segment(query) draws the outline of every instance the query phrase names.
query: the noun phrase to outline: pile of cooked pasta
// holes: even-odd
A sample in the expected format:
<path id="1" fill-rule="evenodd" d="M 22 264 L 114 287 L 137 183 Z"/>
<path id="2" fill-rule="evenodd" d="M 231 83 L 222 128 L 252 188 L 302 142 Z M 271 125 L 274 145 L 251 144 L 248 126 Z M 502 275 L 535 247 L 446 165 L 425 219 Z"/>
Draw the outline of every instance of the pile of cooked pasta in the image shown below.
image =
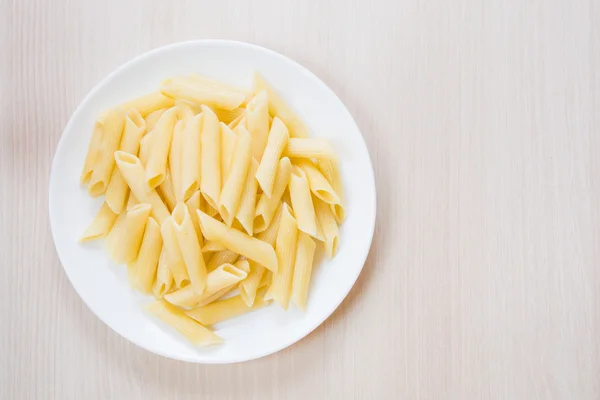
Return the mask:
<path id="1" fill-rule="evenodd" d="M 309 138 L 306 126 L 259 74 L 255 74 L 251 92 L 198 75 L 176 77 L 162 83 L 159 91 L 138 98 L 109 110 L 96 121 L 81 177 L 92 197 L 104 196 L 104 202 L 95 218 L 82 235 L 81 241 L 104 238 L 108 255 L 114 262 L 126 264 L 130 285 L 144 294 L 152 294 L 157 300 L 147 307 L 151 313 L 177 330 L 195 345 L 209 345 L 223 342 L 209 327 L 216 323 L 263 307 L 273 300 L 286 310 L 290 302 L 305 310 L 316 244 L 323 243 L 326 256 L 332 258 L 336 254 L 340 224 L 344 217 L 342 188 L 335 154 L 326 139 Z"/>

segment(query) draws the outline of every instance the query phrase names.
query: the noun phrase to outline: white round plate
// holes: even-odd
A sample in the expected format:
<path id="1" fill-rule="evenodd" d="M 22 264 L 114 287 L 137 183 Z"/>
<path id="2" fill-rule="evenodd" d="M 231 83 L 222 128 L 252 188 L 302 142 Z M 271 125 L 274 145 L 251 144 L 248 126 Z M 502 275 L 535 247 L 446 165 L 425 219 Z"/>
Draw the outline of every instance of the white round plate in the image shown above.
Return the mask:
<path id="1" fill-rule="evenodd" d="M 275 52 L 251 44 L 216 40 L 204 40 L 172 44 L 139 56 L 114 71 L 91 91 L 76 110 L 65 128 L 54 157 L 50 179 L 49 202 L 51 228 L 58 254 L 68 277 L 78 294 L 94 313 L 116 332 L 132 342 L 152 352 L 175 359 L 199 363 L 228 363 L 245 361 L 271 354 L 295 343 L 320 325 L 339 305 L 353 286 L 363 266 L 370 247 L 374 230 L 376 205 L 373 170 L 365 143 L 352 117 L 338 97 L 318 78 L 299 64 Z M 332 261 L 323 258 L 314 268 L 306 313 L 299 311 L 291 305 L 287 312 L 272 304 L 261 310 L 215 325 L 216 333 L 226 340 L 224 344 L 205 348 L 195 348 L 177 333 L 147 314 L 142 307 L 152 299 L 135 292 L 129 287 L 124 266 L 113 264 L 107 257 L 102 241 L 80 244 L 77 239 L 92 220 L 102 203 L 102 198 L 92 199 L 78 181 L 96 117 L 108 108 L 157 89 L 161 80 L 179 74 L 200 73 L 242 87 L 251 88 L 253 71 L 259 71 L 305 121 L 313 136 L 328 138 L 339 155 L 346 200 L 346 219 L 341 227 L 339 251 Z"/>

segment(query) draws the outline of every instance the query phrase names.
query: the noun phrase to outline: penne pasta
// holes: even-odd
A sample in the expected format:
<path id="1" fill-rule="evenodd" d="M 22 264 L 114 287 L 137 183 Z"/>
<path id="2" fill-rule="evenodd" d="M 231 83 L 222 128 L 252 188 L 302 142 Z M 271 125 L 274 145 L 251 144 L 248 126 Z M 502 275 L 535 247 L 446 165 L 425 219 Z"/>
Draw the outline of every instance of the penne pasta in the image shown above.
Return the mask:
<path id="1" fill-rule="evenodd" d="M 268 82 L 257 72 L 254 74 L 253 85 L 253 91 L 257 93 L 263 90 L 267 92 L 270 114 L 278 117 L 283 121 L 289 130 L 290 134 L 290 137 L 301 138 L 309 137 L 309 132 L 305 124 L 299 117 L 284 101 L 276 92 Z"/>
<path id="2" fill-rule="evenodd" d="M 175 106 L 177 110 L 177 118 L 180 120 L 186 120 L 191 118 L 195 116 L 196 114 L 191 103 L 183 100 L 175 100 Z"/>
<path id="3" fill-rule="evenodd" d="M 138 255 L 144 233 L 145 228 L 150 212 L 151 206 L 148 204 L 138 204 L 120 215 L 106 238 L 105 244 L 109 256 L 115 263 L 128 263 L 134 260 Z"/>
<path id="4" fill-rule="evenodd" d="M 245 112 L 242 114 L 241 114 L 229 123 L 228 122 L 228 127 L 232 130 L 236 128 L 239 124 L 245 125 Z"/>
<path id="5" fill-rule="evenodd" d="M 226 249 L 217 252 L 211 257 L 207 265 L 207 271 L 211 272 L 220 266 L 224 264 L 231 264 L 235 263 L 239 256 L 238 254 L 230 250 Z"/>
<path id="6" fill-rule="evenodd" d="M 182 134 L 183 138 L 183 144 L 181 162 L 181 183 L 179 201 L 187 201 L 196 191 L 200 189 L 201 172 L 201 131 L 203 114 L 199 114 L 192 117 L 187 120 Z"/>
<path id="7" fill-rule="evenodd" d="M 134 155 L 138 153 L 140 141 L 145 131 L 145 122 L 141 115 L 136 109 L 132 109 L 125 118 L 123 133 L 120 146 L 120 150 Z M 129 189 L 126 182 L 118 168 L 113 168 L 111 178 L 105 193 L 105 202 L 115 213 L 119 214 L 124 207 Z"/>
<path id="8" fill-rule="evenodd" d="M 152 146 L 152 132 L 150 132 L 143 136 L 140 142 L 139 155 L 140 161 L 141 161 L 144 168 L 147 164 L 150 151 L 150 150 Z"/>
<path id="9" fill-rule="evenodd" d="M 168 163 L 171 176 L 173 193 L 176 201 L 180 201 L 182 198 L 182 186 L 183 164 L 184 134 L 185 121 L 180 120 L 176 122 L 173 131 L 173 135 L 169 152 Z"/>
<path id="10" fill-rule="evenodd" d="M 177 120 L 177 108 L 171 108 L 162 114 L 152 132 L 152 146 L 148 155 L 148 159 L 146 167 L 146 179 L 149 187 L 153 189 L 160 185 L 164 179 L 166 174 L 167 163 L 174 127 Z"/>
<path id="11" fill-rule="evenodd" d="M 244 302 L 240 295 L 217 301 L 201 307 L 186 311 L 185 312 L 188 316 L 204 325 L 212 325 L 256 310 L 269 304 L 269 302 L 260 297 L 255 301 L 253 305 L 249 306 Z"/>
<path id="12" fill-rule="evenodd" d="M 291 287 L 294 271 L 294 265 L 296 257 L 298 234 L 298 229 L 296 221 L 292 215 L 288 205 L 284 204 L 275 246 L 279 268 L 279 271 L 273 275 L 273 280 L 265 296 L 265 300 L 274 299 L 282 308 L 287 310 L 291 293 Z"/>
<path id="13" fill-rule="evenodd" d="M 293 279 L 291 299 L 294 304 L 299 308 L 304 311 L 306 310 L 306 302 L 313 264 L 316 245 L 313 239 L 304 232 L 300 231 L 298 237 Z"/>
<path id="14" fill-rule="evenodd" d="M 317 223 L 316 215 L 308 182 L 305 174 L 303 170 L 297 167 L 293 167 L 289 186 L 290 192 L 291 204 L 295 214 L 299 230 L 304 232 L 311 236 L 315 237 L 319 236 L 319 231 Z"/>
<path id="15" fill-rule="evenodd" d="M 167 258 L 167 264 L 171 272 L 177 288 L 181 288 L 189 285 L 190 281 L 190 277 L 186 268 L 186 265 L 177 238 L 175 230 L 175 224 L 172 216 L 165 219 L 161 225 L 161 233 L 164 247 L 166 248 Z"/>
<path id="16" fill-rule="evenodd" d="M 183 313 L 183 312 L 163 301 L 156 301 L 147 307 L 148 311 L 165 323 L 174 328 L 193 344 L 196 346 L 207 346 L 222 343 L 222 339 L 216 335 L 211 331 Z"/>
<path id="17" fill-rule="evenodd" d="M 339 171 L 338 164 L 335 160 L 331 160 L 317 159 L 317 166 L 318 168 L 331 185 L 340 200 L 340 203 L 329 204 L 331 207 L 336 220 L 340 224 L 344 219 L 344 199 L 343 188 L 341 178 Z"/>
<path id="18" fill-rule="evenodd" d="M 337 251 L 339 236 L 339 228 L 332 211 L 328 204 L 316 198 L 314 200 L 316 215 L 323 233 L 324 238 L 325 252 L 331 260 Z"/>
<path id="19" fill-rule="evenodd" d="M 221 242 L 226 248 L 257 262 L 272 271 L 277 273 L 277 258 L 274 250 L 272 246 L 235 229 L 229 227 L 204 213 L 197 211 L 200 221 L 200 225 L 204 235 L 209 240 L 213 240 Z"/>
<path id="20" fill-rule="evenodd" d="M 174 191 L 170 169 L 167 169 L 166 175 L 163 181 L 156 189 L 157 192 L 169 210 L 169 212 L 173 210 L 177 203 Z"/>
<path id="21" fill-rule="evenodd" d="M 201 191 L 208 204 L 218 211 L 221 188 L 221 164 L 220 158 L 221 153 L 220 144 L 220 129 L 218 120 L 215 114 L 210 108 L 203 105 L 202 107 L 203 115 L 201 141 Z"/>
<path id="22" fill-rule="evenodd" d="M 108 234 L 117 219 L 118 215 L 112 211 L 110 207 L 104 202 L 91 224 L 88 226 L 78 241 L 84 242 L 104 237 Z"/>
<path id="23" fill-rule="evenodd" d="M 202 254 L 200 244 L 188 210 L 184 203 L 179 203 L 174 210 L 172 215 L 175 231 L 177 243 L 182 255 L 193 289 L 199 293 L 203 292 L 206 285 L 207 273 L 206 268 Z"/>
<path id="24" fill-rule="evenodd" d="M 151 208 L 151 215 L 160 223 L 170 215 L 169 211 L 155 190 L 149 188 L 145 179 L 145 170 L 138 158 L 131 154 L 120 151 L 117 151 L 114 156 L 118 167 L 135 197 L 139 201 L 145 203 L 150 204 Z"/>
<path id="25" fill-rule="evenodd" d="M 224 264 L 209 273 L 206 282 L 206 288 L 202 291 L 195 290 L 193 284 L 165 295 L 165 300 L 174 305 L 184 308 L 195 308 L 208 304 L 221 297 L 229 291 L 238 283 L 248 275 L 245 271 L 231 264 Z"/>
<path id="26" fill-rule="evenodd" d="M 196 75 L 192 78 L 169 79 L 161 84 L 161 92 L 165 95 L 177 99 L 185 100 L 194 104 L 201 104 L 228 110 L 236 109 L 242 105 L 246 99 L 246 93 L 212 79 Z"/>
<path id="27" fill-rule="evenodd" d="M 167 109 L 168 108 L 163 108 L 152 112 L 145 117 L 146 130 L 146 134 L 153 130 L 155 126 L 158 121 L 162 115 Z"/>
<path id="28" fill-rule="evenodd" d="M 247 128 L 252 138 L 253 157 L 260 162 L 267 143 L 267 141 L 269 134 L 269 109 L 267 96 L 267 92 L 263 90 L 255 95 L 248 103 L 246 109 L 246 122 Z"/>
<path id="29" fill-rule="evenodd" d="M 163 246 L 160 253 L 157 271 L 155 280 L 152 289 L 154 296 L 158 299 L 163 298 L 164 295 L 169 292 L 174 282 L 172 274 L 168 266 L 168 264 L 166 248 Z"/>
<path id="30" fill-rule="evenodd" d="M 270 130 L 266 146 L 256 174 L 256 178 L 261 188 L 267 197 L 272 197 L 274 184 L 277 171 L 277 166 L 283 151 L 287 144 L 288 138 L 288 130 L 280 119 L 276 117 L 274 120 Z"/>
<path id="31" fill-rule="evenodd" d="M 197 235 L 199 243 L 202 247 L 204 240 L 200 228 L 196 213 L 196 210 L 203 210 L 202 203 L 203 199 L 199 190 L 198 190 L 185 202 L 188 212 L 191 217 L 193 225 Z"/>
<path id="32" fill-rule="evenodd" d="M 246 111 L 246 109 L 242 107 L 237 108 L 232 110 L 227 110 L 220 108 L 214 108 L 213 110 L 217 116 L 220 121 L 226 124 L 229 124 L 239 118 L 243 117 Z"/>
<path id="33" fill-rule="evenodd" d="M 203 246 L 202 251 L 205 252 L 216 252 L 226 250 L 224 246 L 219 242 L 215 241 L 207 241 L 205 245 Z"/>
<path id="34" fill-rule="evenodd" d="M 253 235 L 254 218 L 255 214 L 258 185 L 255 177 L 258 166 L 256 159 L 252 158 L 246 177 L 236 217 L 246 232 L 251 236 Z"/>
<path id="35" fill-rule="evenodd" d="M 220 200 L 221 204 L 219 210 L 221 215 L 228 226 L 231 226 L 239 208 L 240 203 L 245 184 L 246 177 L 252 160 L 252 141 L 248 132 L 243 127 L 239 126 L 236 129 L 237 139 L 235 143 L 235 147 L 229 175 L 220 195 Z"/>
<path id="36" fill-rule="evenodd" d="M 163 243 L 159 224 L 150 216 L 147 221 L 139 253 L 136 259 L 127 266 L 133 271 L 130 282 L 132 286 L 141 292 L 147 294 L 151 293 L 158 266 L 159 258 L 163 247 Z"/>
<path id="37" fill-rule="evenodd" d="M 286 156 L 279 161 L 273 192 L 273 195 L 269 198 L 265 193 L 261 194 L 255 210 L 254 229 L 255 233 L 261 232 L 268 227 L 281 201 L 283 195 L 290 181 L 292 167 L 290 161 Z"/>
<path id="38" fill-rule="evenodd" d="M 94 166 L 96 163 L 101 150 L 101 145 L 103 133 L 103 124 L 96 122 L 93 131 L 81 175 L 80 176 L 80 183 L 84 184 L 89 182 L 93 172 Z"/>
<path id="39" fill-rule="evenodd" d="M 230 129 L 224 123 L 220 123 L 221 141 L 221 178 L 222 186 L 224 186 L 228 177 L 232 161 L 235 148 L 236 140 L 237 139 L 235 133 Z"/>
<path id="40" fill-rule="evenodd" d="M 328 140 L 320 138 L 290 138 L 285 149 L 283 154 L 288 157 L 293 158 L 325 159 L 329 160 L 331 159 L 336 160 L 336 155 Z"/>
<path id="41" fill-rule="evenodd" d="M 296 165 L 302 169 L 306 175 L 312 193 L 318 198 L 329 204 L 340 204 L 340 197 L 337 195 L 328 181 L 312 162 L 308 160 L 297 160 Z"/>
<path id="42" fill-rule="evenodd" d="M 120 109 L 127 111 L 131 109 L 136 109 L 140 113 L 143 118 L 158 110 L 172 107 L 174 104 L 174 100 L 163 95 L 159 92 L 153 92 L 140 97 L 124 103 L 120 105 Z"/>
<path id="43" fill-rule="evenodd" d="M 117 108 L 110 111 L 104 122 L 102 137 L 98 154 L 94 163 L 93 171 L 89 181 L 88 192 L 92 197 L 96 197 L 104 193 L 109 183 L 115 163 L 114 156 L 114 152 L 118 150 L 123 131 L 124 119 L 124 114 L 121 109 Z"/>

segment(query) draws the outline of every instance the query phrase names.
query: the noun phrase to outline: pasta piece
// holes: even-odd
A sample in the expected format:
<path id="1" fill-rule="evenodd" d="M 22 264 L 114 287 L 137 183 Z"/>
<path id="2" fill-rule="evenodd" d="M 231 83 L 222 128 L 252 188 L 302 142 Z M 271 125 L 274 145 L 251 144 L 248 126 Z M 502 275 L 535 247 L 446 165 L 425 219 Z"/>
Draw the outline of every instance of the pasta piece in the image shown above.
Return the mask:
<path id="1" fill-rule="evenodd" d="M 159 259 L 162 249 L 163 243 L 159 225 L 152 217 L 148 217 L 139 253 L 135 261 L 131 262 L 128 266 L 133 272 L 131 281 L 131 285 L 143 293 L 150 294 L 152 290 L 152 286 L 156 275 Z"/>
<path id="2" fill-rule="evenodd" d="M 335 153 L 328 140 L 320 138 L 290 138 L 284 151 L 284 155 L 293 158 L 304 158 L 327 159 L 336 159 Z"/>
<path id="3" fill-rule="evenodd" d="M 240 107 L 232 110 L 227 110 L 220 108 L 214 108 L 213 112 L 214 111 L 220 121 L 226 124 L 229 124 L 239 118 L 243 117 L 246 111 L 244 107 Z"/>
<path id="4" fill-rule="evenodd" d="M 188 102 L 181 100 L 176 100 L 175 102 L 175 106 L 177 109 L 177 116 L 179 120 L 185 120 L 193 118 L 196 114 L 191 104 Z"/>
<path id="5" fill-rule="evenodd" d="M 345 216 L 344 207 L 344 199 L 342 183 L 337 162 L 334 160 L 317 159 L 317 167 L 329 182 L 340 199 L 340 203 L 329 204 L 339 225 L 343 221 Z"/>
<path id="6" fill-rule="evenodd" d="M 124 114 L 122 110 L 118 108 L 111 110 L 104 121 L 103 132 L 100 147 L 89 182 L 88 191 L 92 197 L 96 197 L 104 193 L 108 185 L 115 163 L 113 153 L 118 150 L 123 131 L 124 119 Z"/>
<path id="7" fill-rule="evenodd" d="M 146 167 L 148 160 L 148 159 L 152 145 L 152 133 L 151 131 L 141 138 L 139 152 L 139 157 L 144 167 Z"/>
<path id="8" fill-rule="evenodd" d="M 311 161 L 307 160 L 297 160 L 297 166 L 301 168 L 305 173 L 312 193 L 318 198 L 329 204 L 340 204 L 340 199 L 327 180 Z"/>
<path id="9" fill-rule="evenodd" d="M 251 272 L 250 271 L 250 265 L 249 263 L 250 261 L 246 259 L 244 258 L 245 257 L 241 258 L 234 264 L 237 268 L 246 272 L 247 273 Z"/>
<path id="10" fill-rule="evenodd" d="M 220 123 L 221 137 L 221 178 L 222 186 L 224 186 L 228 178 L 231 166 L 236 143 L 236 136 L 234 132 L 228 127 L 224 123 Z"/>
<path id="11" fill-rule="evenodd" d="M 256 178 L 261 188 L 268 198 L 273 196 L 273 188 L 277 171 L 277 165 L 288 140 L 288 130 L 277 116 L 274 120 L 270 130 L 266 146 L 256 174 Z"/>
<path id="12" fill-rule="evenodd" d="M 277 272 L 277 258 L 274 250 L 272 246 L 255 238 L 251 237 L 244 233 L 231 228 L 200 211 L 197 211 L 200 221 L 201 228 L 205 237 L 209 240 L 215 240 L 220 242 L 227 248 L 235 252 L 261 264 L 273 272 Z"/>
<path id="13" fill-rule="evenodd" d="M 184 143 L 184 132 L 185 122 L 181 120 L 177 121 L 173 130 L 173 135 L 169 152 L 168 163 L 171 176 L 173 191 L 176 201 L 181 201 L 182 196 L 183 155 Z"/>
<path id="14" fill-rule="evenodd" d="M 241 114 L 229 123 L 228 126 L 231 130 L 235 129 L 239 124 L 245 125 L 245 117 L 245 113 L 243 114 Z"/>
<path id="15" fill-rule="evenodd" d="M 178 246 L 181 252 L 193 289 L 201 294 L 206 285 L 207 273 L 206 268 L 202 254 L 200 244 L 189 213 L 187 208 L 184 203 L 179 203 L 173 212 L 172 218 L 173 218 L 176 237 Z"/>
<path id="16" fill-rule="evenodd" d="M 130 193 L 128 197 L 126 208 L 127 211 L 131 210 L 133 207 L 141 203 L 139 203 L 139 202 L 131 192 Z"/>
<path id="17" fill-rule="evenodd" d="M 145 121 L 137 110 L 133 109 L 126 115 L 123 133 L 120 146 L 120 150 L 136 155 L 139 149 L 140 141 L 145 131 Z M 118 214 L 123 210 L 129 189 L 126 182 L 118 168 L 113 168 L 112 175 L 105 193 L 105 201 L 114 212 Z"/>
<path id="18" fill-rule="evenodd" d="M 139 204 L 124 213 L 122 213 L 109 233 L 106 238 L 106 245 L 107 251 L 111 259 L 117 263 L 128 263 L 134 260 L 138 255 L 144 233 L 145 228 L 151 208 L 149 204 Z"/>
<path id="19" fill-rule="evenodd" d="M 155 126 L 158 121 L 162 115 L 167 109 L 166 108 L 162 108 L 155 111 L 154 111 L 145 117 L 146 129 L 146 133 L 150 132 Z"/>
<path id="20" fill-rule="evenodd" d="M 253 156 L 257 161 L 261 161 L 265 148 L 269 134 L 269 111 L 267 95 L 266 91 L 263 90 L 258 93 L 248 102 L 246 116 L 246 120 L 247 128 L 252 138 Z"/>
<path id="21" fill-rule="evenodd" d="M 229 175 L 220 195 L 220 200 L 221 204 L 219 210 L 224 220 L 228 226 L 231 226 L 239 208 L 242 194 L 245 184 L 246 177 L 252 160 L 252 141 L 248 132 L 242 127 L 236 128 L 237 138 Z"/>
<path id="22" fill-rule="evenodd" d="M 82 171 L 80 178 L 80 184 L 88 183 L 90 179 L 99 154 L 101 150 L 101 144 L 103 133 L 103 126 L 99 123 L 95 123 L 94 129 L 92 135 Z"/>
<path id="23" fill-rule="evenodd" d="M 165 295 L 165 300 L 174 305 L 184 308 L 193 308 L 200 307 L 213 301 L 221 297 L 230 290 L 240 281 L 246 277 L 247 273 L 233 265 L 229 264 L 224 264 L 209 273 L 206 282 L 206 288 L 202 291 L 198 291 L 191 285 Z"/>
<path id="24" fill-rule="evenodd" d="M 316 216 L 311 193 L 307 179 L 303 170 L 297 167 L 293 167 L 289 187 L 292 207 L 294 211 L 298 225 L 298 229 L 313 237 L 317 237 L 319 233 Z"/>
<path id="25" fill-rule="evenodd" d="M 299 308 L 304 311 L 306 310 L 306 301 L 311 275 L 316 244 L 308 235 L 303 232 L 299 232 L 297 246 L 296 256 L 295 260 L 291 299 L 294 304 Z"/>
<path id="26" fill-rule="evenodd" d="M 199 114 L 188 119 L 182 134 L 183 138 L 183 143 L 181 163 L 181 184 L 179 197 L 180 201 L 187 201 L 196 191 L 200 189 L 201 172 L 201 131 L 203 114 Z"/>
<path id="27" fill-rule="evenodd" d="M 224 300 L 220 300 L 199 308 L 196 308 L 185 312 L 188 316 L 205 325 L 212 325 L 256 310 L 269 304 L 269 302 L 259 297 L 252 306 L 247 306 L 239 295 Z"/>
<path id="28" fill-rule="evenodd" d="M 191 217 L 198 239 L 200 245 L 202 246 L 204 241 L 196 214 L 196 210 L 203 210 L 202 203 L 203 199 L 199 190 L 198 189 L 186 202 L 186 206 Z"/>
<path id="29" fill-rule="evenodd" d="M 220 129 L 218 120 L 215 114 L 210 108 L 203 105 L 202 107 L 203 115 L 201 141 L 201 191 L 207 202 L 210 206 L 217 210 L 219 207 L 219 198 L 221 190 L 220 139 Z"/>
<path id="30" fill-rule="evenodd" d="M 170 211 L 172 211 L 176 205 L 176 202 L 170 169 L 167 169 L 166 175 L 164 180 L 156 189 L 161 198 L 167 206 Z"/>
<path id="31" fill-rule="evenodd" d="M 190 283 L 190 279 L 182 253 L 177 239 L 173 217 L 167 217 L 161 225 L 161 233 L 163 240 L 163 244 L 166 249 L 168 266 L 173 276 L 177 288 L 181 288 L 186 286 Z"/>
<path id="32" fill-rule="evenodd" d="M 278 117 L 283 121 L 289 130 L 290 134 L 290 137 L 301 138 L 309 137 L 309 132 L 305 124 L 299 117 L 284 101 L 275 91 L 269 83 L 257 72 L 254 76 L 253 85 L 253 91 L 257 93 L 263 90 L 267 92 L 270 114 Z"/>
<path id="33" fill-rule="evenodd" d="M 84 242 L 92 240 L 99 238 L 105 237 L 111 229 L 114 224 L 116 220 L 118 215 L 112 211 L 110 207 L 104 202 L 91 224 L 87 227 L 80 239 L 79 238 L 80 242 Z"/>
<path id="34" fill-rule="evenodd" d="M 202 249 L 203 252 L 216 252 L 226 250 L 224 246 L 219 242 L 215 241 L 207 241 L 203 248 Z"/>
<path id="35" fill-rule="evenodd" d="M 196 346 L 208 346 L 222 343 L 223 340 L 211 331 L 183 313 L 183 312 L 163 301 L 156 301 L 148 306 L 148 311 L 165 323 L 171 326 L 181 333 L 187 339 Z"/>
<path id="36" fill-rule="evenodd" d="M 290 181 L 292 167 L 290 161 L 286 156 L 279 161 L 273 192 L 273 195 L 269 198 L 266 194 L 262 193 L 256 207 L 254 225 L 254 232 L 257 233 L 266 229 L 269 225 L 274 214 L 281 201 L 282 196 Z"/>
<path id="37" fill-rule="evenodd" d="M 251 236 L 253 235 L 254 217 L 255 215 L 258 183 L 255 178 L 256 172 L 258 168 L 258 163 L 253 157 L 245 180 L 245 181 L 236 218 L 243 227 L 246 232 Z"/>
<path id="38" fill-rule="evenodd" d="M 164 179 L 166 174 L 167 163 L 174 127 L 177 120 L 176 118 L 177 108 L 171 108 L 163 113 L 157 123 L 152 132 L 152 146 L 149 153 L 146 168 L 146 179 L 149 187 L 153 189 L 160 185 Z"/>
<path id="39" fill-rule="evenodd" d="M 164 295 L 169 292 L 174 282 L 172 274 L 168 266 L 167 255 L 166 248 L 163 246 L 160 254 L 156 276 L 153 286 L 152 290 L 154 295 L 157 299 L 163 298 Z"/>
<path id="40" fill-rule="evenodd" d="M 273 280 L 265 297 L 266 300 L 274 299 L 282 308 L 287 310 L 291 293 L 291 287 L 294 271 L 294 265 L 296 257 L 298 234 L 298 229 L 296 221 L 292 215 L 288 205 L 284 204 L 278 233 L 277 235 L 275 248 L 279 267 L 279 271 L 273 275 Z"/>
<path id="41" fill-rule="evenodd" d="M 158 110 L 172 107 L 174 103 L 173 99 L 170 98 L 163 95 L 159 92 L 153 92 L 122 104 L 120 108 L 126 111 L 132 109 L 136 109 L 140 113 L 143 118 Z"/>
<path id="42" fill-rule="evenodd" d="M 170 215 L 169 211 L 162 201 L 156 191 L 149 188 L 145 179 L 145 170 L 138 158 L 131 154 L 120 151 L 117 151 L 114 156 L 117 164 L 122 174 L 135 197 L 139 201 L 151 205 L 151 214 L 161 225 L 163 220 Z"/>
<path id="43" fill-rule="evenodd" d="M 332 259 L 337 251 L 339 236 L 339 228 L 332 211 L 328 204 L 316 198 L 314 200 L 315 209 L 318 220 L 324 236 L 325 251 L 328 257 Z"/>
<path id="44" fill-rule="evenodd" d="M 207 265 L 207 271 L 210 272 L 214 270 L 220 266 L 224 264 L 233 264 L 238 259 L 239 255 L 233 251 L 225 249 L 226 250 L 219 251 L 212 256 L 209 261 Z"/>
<path id="45" fill-rule="evenodd" d="M 200 104 L 217 107 L 227 110 L 232 110 L 238 108 L 246 100 L 246 94 L 220 82 L 204 77 L 196 76 L 192 79 L 171 79 L 164 82 L 161 86 L 161 92 L 165 95 L 177 99 L 182 99 L 190 102 L 194 104 Z"/>

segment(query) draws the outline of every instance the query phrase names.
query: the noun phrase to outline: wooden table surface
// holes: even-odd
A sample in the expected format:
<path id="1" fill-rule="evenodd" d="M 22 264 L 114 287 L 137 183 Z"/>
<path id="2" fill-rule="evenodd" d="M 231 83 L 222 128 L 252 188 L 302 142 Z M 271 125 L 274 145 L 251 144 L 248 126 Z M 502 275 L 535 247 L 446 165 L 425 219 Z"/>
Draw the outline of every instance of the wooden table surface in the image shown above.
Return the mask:
<path id="1" fill-rule="evenodd" d="M 117 0 L 0 0 L 0 252 L 2 259 L 0 289 L 0 399 L 496 399 L 599 399 L 600 395 L 600 3 L 595 0 L 459 0 L 203 1 Z M 276 50 L 310 68 L 338 94 L 355 118 L 369 146 L 378 185 L 378 222 L 370 256 L 354 289 L 335 314 L 309 336 L 286 350 L 256 361 L 234 365 L 206 366 L 177 362 L 148 353 L 115 334 L 89 311 L 70 285 L 56 255 L 49 227 L 47 193 L 51 161 L 62 130 L 76 106 L 98 81 L 133 56 L 173 41 L 220 37 L 250 42 Z"/>

